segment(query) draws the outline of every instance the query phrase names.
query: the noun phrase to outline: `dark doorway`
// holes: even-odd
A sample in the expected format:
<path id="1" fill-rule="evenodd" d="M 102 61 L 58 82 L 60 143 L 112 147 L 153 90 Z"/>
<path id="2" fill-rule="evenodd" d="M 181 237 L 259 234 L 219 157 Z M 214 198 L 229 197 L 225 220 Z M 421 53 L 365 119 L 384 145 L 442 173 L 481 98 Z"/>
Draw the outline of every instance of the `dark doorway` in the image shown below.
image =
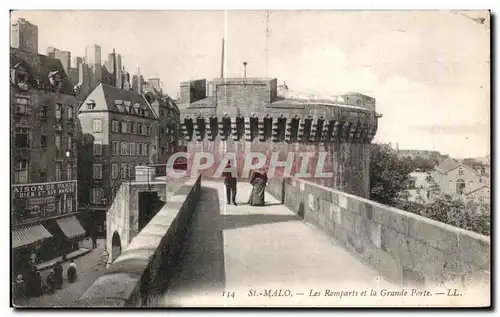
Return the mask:
<path id="1" fill-rule="evenodd" d="M 112 250 L 111 254 L 112 262 L 114 262 L 119 255 L 120 255 L 122 251 L 121 244 L 121 240 L 119 234 L 116 232 L 115 232 L 112 237 Z"/>
<path id="2" fill-rule="evenodd" d="M 139 217 L 138 221 L 139 229 L 139 233 L 143 229 L 156 214 L 165 204 L 159 197 L 157 192 L 139 192 Z"/>

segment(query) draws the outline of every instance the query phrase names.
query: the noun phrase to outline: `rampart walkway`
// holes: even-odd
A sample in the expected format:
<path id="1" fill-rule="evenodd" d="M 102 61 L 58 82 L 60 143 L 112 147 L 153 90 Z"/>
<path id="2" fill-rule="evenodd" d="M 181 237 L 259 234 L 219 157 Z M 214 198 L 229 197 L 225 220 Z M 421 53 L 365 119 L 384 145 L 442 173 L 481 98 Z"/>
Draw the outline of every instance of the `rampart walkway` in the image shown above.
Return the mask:
<path id="1" fill-rule="evenodd" d="M 364 297 L 360 297 L 359 291 L 365 288 L 396 288 L 382 279 L 377 272 L 362 263 L 325 234 L 304 222 L 286 206 L 281 204 L 270 194 L 266 193 L 266 207 L 251 207 L 246 202 L 251 192 L 251 185 L 247 183 L 238 183 L 237 206 L 226 204 L 224 183 L 205 180 L 202 184 L 201 197 L 192 220 L 190 233 L 185 244 L 183 260 L 173 278 L 167 292 L 156 301 L 153 306 L 248 306 L 327 305 L 352 305 L 357 302 L 366 305 L 371 301 Z M 338 296 L 324 296 L 327 289 L 333 292 L 344 291 L 342 298 Z M 317 297 L 309 297 L 311 289 L 322 294 Z M 346 293 L 352 290 L 358 292 L 358 297 Z M 287 296 L 265 296 L 270 294 Z M 379 296 L 375 302 L 381 302 Z"/>

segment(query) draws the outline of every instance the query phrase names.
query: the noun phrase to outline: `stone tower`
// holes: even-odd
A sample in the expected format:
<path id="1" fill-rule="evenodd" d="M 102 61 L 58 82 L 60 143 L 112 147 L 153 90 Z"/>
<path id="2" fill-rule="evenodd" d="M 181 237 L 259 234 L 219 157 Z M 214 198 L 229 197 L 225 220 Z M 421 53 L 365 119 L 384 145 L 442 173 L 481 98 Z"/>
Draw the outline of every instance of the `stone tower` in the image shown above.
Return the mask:
<path id="1" fill-rule="evenodd" d="M 333 176 L 327 179 L 310 177 L 311 181 L 363 197 L 369 198 L 369 163 L 370 144 L 377 130 L 378 115 L 375 111 L 375 99 L 358 93 L 350 93 L 336 97 L 320 98 L 310 95 L 301 95 L 290 92 L 286 86 L 277 87 L 277 79 L 245 78 L 223 78 L 210 81 L 211 93 L 207 96 L 207 83 L 205 79 L 182 82 L 180 89 L 181 127 L 188 144 L 188 152 L 212 152 L 217 160 L 222 158 L 226 152 L 236 152 L 238 156 L 251 152 L 272 153 L 280 152 L 280 161 L 286 161 L 289 152 L 304 152 L 317 153 L 310 161 L 310 167 L 315 166 L 320 152 L 327 152 L 323 172 L 332 172 Z M 293 172 L 298 171 L 300 157 L 296 154 Z"/>

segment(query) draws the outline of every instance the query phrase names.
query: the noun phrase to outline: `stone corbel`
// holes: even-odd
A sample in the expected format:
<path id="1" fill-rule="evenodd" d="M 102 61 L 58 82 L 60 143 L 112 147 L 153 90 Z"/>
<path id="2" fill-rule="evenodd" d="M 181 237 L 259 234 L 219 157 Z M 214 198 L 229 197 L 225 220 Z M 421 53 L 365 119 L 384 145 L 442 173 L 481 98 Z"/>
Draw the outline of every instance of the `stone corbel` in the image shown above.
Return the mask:
<path id="1" fill-rule="evenodd" d="M 244 119 L 245 129 L 245 137 L 246 141 L 252 141 L 251 128 L 250 118 L 245 117 Z"/>
<path id="2" fill-rule="evenodd" d="M 330 139 L 329 126 L 330 128 L 330 121 L 326 119 L 323 122 L 323 127 L 321 135 L 321 141 L 329 141 Z"/>
<path id="3" fill-rule="evenodd" d="M 206 118 L 205 121 L 205 133 L 209 141 L 213 141 L 213 134 L 211 128 L 210 122 L 210 118 Z"/>
<path id="4" fill-rule="evenodd" d="M 259 135 L 259 141 L 265 141 L 265 136 L 264 119 L 258 119 L 258 123 Z"/>
<path id="5" fill-rule="evenodd" d="M 298 129 L 297 139 L 298 141 L 303 139 L 304 138 L 305 130 L 305 123 L 306 123 L 304 119 L 299 118 Z"/>
<path id="6" fill-rule="evenodd" d="M 239 139 L 239 136 L 237 128 L 237 122 L 236 118 L 231 118 L 231 133 L 234 141 Z"/>
<path id="7" fill-rule="evenodd" d="M 285 141 L 289 142 L 291 138 L 292 134 L 293 126 L 294 119 L 288 119 L 286 124 L 285 133 Z"/>

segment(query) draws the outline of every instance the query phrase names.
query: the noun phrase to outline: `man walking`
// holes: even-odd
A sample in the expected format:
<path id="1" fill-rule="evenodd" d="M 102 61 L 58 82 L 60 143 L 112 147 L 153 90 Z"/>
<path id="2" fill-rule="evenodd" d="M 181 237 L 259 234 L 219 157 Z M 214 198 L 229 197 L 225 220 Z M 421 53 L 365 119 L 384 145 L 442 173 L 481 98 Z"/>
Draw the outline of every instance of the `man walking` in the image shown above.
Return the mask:
<path id="1" fill-rule="evenodd" d="M 237 205 L 236 201 L 237 184 L 237 180 L 235 176 L 234 178 L 231 172 L 225 172 L 223 173 L 224 177 L 224 182 L 226 189 L 227 204 L 231 204 L 231 201 L 236 207 Z M 226 166 L 226 168 L 231 168 L 231 166 L 229 162 Z"/>

